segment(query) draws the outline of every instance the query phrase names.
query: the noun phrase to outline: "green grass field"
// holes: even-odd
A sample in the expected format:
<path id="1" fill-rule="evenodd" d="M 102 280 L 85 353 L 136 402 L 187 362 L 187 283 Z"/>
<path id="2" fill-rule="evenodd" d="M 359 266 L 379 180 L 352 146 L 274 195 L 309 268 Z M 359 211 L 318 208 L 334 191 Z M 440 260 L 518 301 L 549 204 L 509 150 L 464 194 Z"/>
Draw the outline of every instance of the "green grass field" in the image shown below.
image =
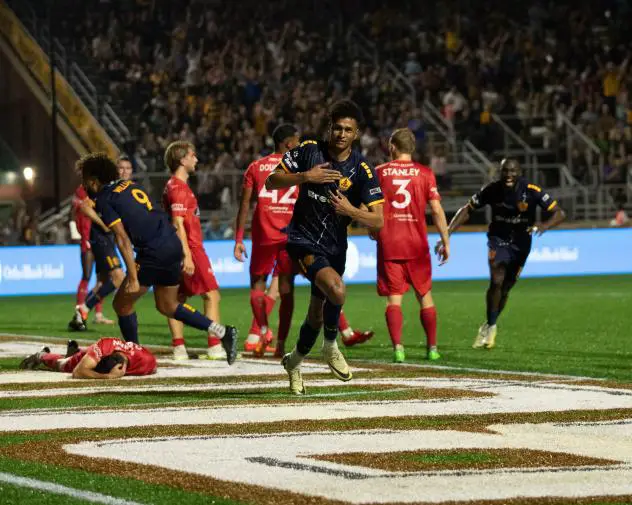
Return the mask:
<path id="1" fill-rule="evenodd" d="M 439 315 L 439 348 L 443 358 L 438 365 L 565 374 L 632 381 L 632 310 L 632 276 L 522 279 L 514 290 L 505 313 L 500 317 L 497 347 L 492 350 L 473 350 L 471 345 L 478 328 L 484 319 L 484 294 L 487 283 L 483 281 L 451 282 L 435 283 L 433 292 Z M 48 296 L 42 297 L 2 298 L 0 316 L 0 332 L 28 335 L 67 337 L 66 325 L 72 314 L 74 296 Z M 374 329 L 377 335 L 367 343 L 345 350 L 348 358 L 390 361 L 392 356 L 391 347 L 384 319 L 384 301 L 377 296 L 373 285 L 350 285 L 345 310 L 350 323 L 358 329 Z M 169 345 L 170 339 L 165 319 L 153 308 L 153 299 L 150 293 L 138 305 L 139 329 L 141 343 Z M 404 340 L 408 362 L 424 363 L 424 335 L 419 322 L 418 307 L 413 295 L 409 293 L 404 302 Z M 247 289 L 227 289 L 222 291 L 222 321 L 238 326 L 243 341 L 249 328 L 251 316 Z M 307 288 L 297 288 L 295 312 L 290 340 L 291 344 L 304 317 L 309 294 Z M 74 336 L 97 339 L 101 335 L 118 336 L 118 327 L 91 326 L 88 332 Z M 189 347 L 205 347 L 205 336 L 199 332 L 187 330 Z M 113 310 L 108 306 L 106 313 L 113 317 Z M 200 300 L 193 300 L 193 305 L 200 307 Z"/>

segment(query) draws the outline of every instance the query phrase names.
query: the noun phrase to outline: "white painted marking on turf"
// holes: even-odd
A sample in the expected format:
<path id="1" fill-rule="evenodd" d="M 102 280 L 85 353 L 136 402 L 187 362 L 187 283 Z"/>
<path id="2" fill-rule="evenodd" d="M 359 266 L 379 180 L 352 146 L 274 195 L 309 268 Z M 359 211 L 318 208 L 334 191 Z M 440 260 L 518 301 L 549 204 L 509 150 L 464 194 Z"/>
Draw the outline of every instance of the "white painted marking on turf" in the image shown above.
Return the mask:
<path id="1" fill-rule="evenodd" d="M 143 505 L 137 502 L 121 499 L 99 493 L 79 490 L 50 482 L 33 479 L 0 472 L 0 482 L 4 482 L 13 485 L 70 497 L 96 503 L 107 505 Z"/>
<path id="2" fill-rule="evenodd" d="M 18 357 L 23 358 L 41 350 L 45 345 L 51 349 L 51 352 L 59 354 L 66 354 L 66 346 L 45 344 L 34 342 L 6 342 L 0 341 L 0 358 L 13 358 Z"/>
<path id="3" fill-rule="evenodd" d="M 413 430 L 409 431 L 369 430 L 351 432 L 293 433 L 235 436 L 175 437 L 94 442 L 86 442 L 64 447 L 71 454 L 145 464 L 204 475 L 226 481 L 251 484 L 354 503 L 415 502 L 436 502 L 482 500 L 508 500 L 520 497 L 581 497 L 632 494 L 632 424 L 563 425 L 549 424 L 496 425 L 489 427 L 499 434 L 436 430 Z M 525 449 L 549 451 L 617 461 L 608 467 L 595 466 L 548 468 L 502 468 L 483 470 L 396 472 L 315 460 L 310 455 L 358 452 L 374 454 L 415 450 L 438 451 L 451 449 Z"/>
<path id="4" fill-rule="evenodd" d="M 297 399 L 296 403 L 269 405 L 250 405 L 159 408 L 136 411 L 124 410 L 69 412 L 64 414 L 31 412 L 23 414 L 8 411 L 0 414 L 0 431 L 41 430 L 68 428 L 111 428 L 132 426 L 230 424 L 289 421 L 384 417 L 509 413 L 526 412 L 556 412 L 574 410 L 596 410 L 632 408 L 632 391 L 585 386 L 558 384 L 524 383 L 513 381 L 474 379 L 433 379 L 388 379 L 391 384 L 478 391 L 492 393 L 492 397 L 395 401 L 359 401 L 342 403 L 314 402 L 307 403 Z"/>

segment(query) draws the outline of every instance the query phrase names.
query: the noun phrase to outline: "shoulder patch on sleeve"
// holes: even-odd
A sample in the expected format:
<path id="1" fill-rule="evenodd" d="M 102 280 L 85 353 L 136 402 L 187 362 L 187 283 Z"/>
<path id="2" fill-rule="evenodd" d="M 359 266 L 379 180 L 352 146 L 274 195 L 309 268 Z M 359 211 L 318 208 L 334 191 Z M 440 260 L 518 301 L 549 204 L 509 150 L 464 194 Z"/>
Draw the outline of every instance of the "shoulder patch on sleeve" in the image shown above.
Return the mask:
<path id="1" fill-rule="evenodd" d="M 311 144 L 316 145 L 318 144 L 318 142 L 313 140 L 304 140 L 300 145 L 300 147 Z"/>
<path id="2" fill-rule="evenodd" d="M 368 178 L 371 179 L 374 177 L 370 168 L 366 162 L 361 162 L 360 165 L 365 171 L 367 175 Z"/>
<path id="3" fill-rule="evenodd" d="M 542 191 L 541 187 L 538 186 L 533 184 L 528 184 L 528 189 L 529 189 L 533 190 L 537 192 L 541 192 Z"/>

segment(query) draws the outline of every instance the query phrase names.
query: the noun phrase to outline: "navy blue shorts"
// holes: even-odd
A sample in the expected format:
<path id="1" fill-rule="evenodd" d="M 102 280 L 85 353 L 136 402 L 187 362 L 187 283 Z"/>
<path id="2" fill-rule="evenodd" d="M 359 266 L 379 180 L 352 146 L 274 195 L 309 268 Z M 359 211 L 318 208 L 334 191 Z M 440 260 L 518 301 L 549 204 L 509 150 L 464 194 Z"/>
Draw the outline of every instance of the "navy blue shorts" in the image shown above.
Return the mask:
<path id="1" fill-rule="evenodd" d="M 510 267 L 522 268 L 525 264 L 531 249 L 531 242 L 530 238 L 522 243 L 518 243 L 491 236 L 493 237 L 488 237 L 489 259 L 494 265 L 505 264 Z"/>
<path id="2" fill-rule="evenodd" d="M 136 257 L 136 262 L 138 266 L 138 278 L 140 286 L 176 286 L 180 284 L 183 255 L 183 251 L 181 241 L 174 235 L 174 239 L 168 238 L 161 243 L 159 248 L 146 249 L 139 251 Z"/>
<path id="3" fill-rule="evenodd" d="M 311 294 L 321 299 L 327 298 L 316 285 L 314 281 L 318 272 L 324 268 L 331 267 L 342 277 L 345 271 L 346 257 L 346 252 L 335 255 L 327 255 L 322 252 L 303 245 L 288 244 L 286 250 L 298 269 L 311 283 Z"/>
<path id="4" fill-rule="evenodd" d="M 121 268 L 121 262 L 116 249 L 114 238 L 110 235 L 109 235 L 89 240 L 94 255 L 96 271 L 97 275 L 103 273 L 107 273 L 114 269 Z"/>

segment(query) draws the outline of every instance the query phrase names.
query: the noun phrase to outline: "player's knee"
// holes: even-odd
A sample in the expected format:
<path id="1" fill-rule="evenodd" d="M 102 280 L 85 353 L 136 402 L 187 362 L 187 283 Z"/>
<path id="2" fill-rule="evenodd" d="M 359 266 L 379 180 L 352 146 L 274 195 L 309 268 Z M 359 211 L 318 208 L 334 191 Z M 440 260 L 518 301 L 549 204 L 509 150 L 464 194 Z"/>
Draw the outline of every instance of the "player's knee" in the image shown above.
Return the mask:
<path id="1" fill-rule="evenodd" d="M 329 301 L 334 305 L 343 305 L 345 301 L 346 293 L 345 286 L 342 279 L 338 278 L 331 281 L 328 287 L 327 293 Z"/>
<path id="2" fill-rule="evenodd" d="M 111 271 L 110 274 L 110 279 L 116 288 L 120 287 L 125 277 L 125 275 L 121 269 L 117 267 L 117 269 Z"/>
<path id="3" fill-rule="evenodd" d="M 491 283 L 492 287 L 499 288 L 504 284 L 505 278 L 505 273 L 502 271 L 493 271 L 491 274 Z"/>
<path id="4" fill-rule="evenodd" d="M 160 299 L 156 299 L 155 302 L 156 309 L 162 314 L 168 317 L 172 317 L 175 313 L 177 308 L 177 302 L 169 300 Z"/>

